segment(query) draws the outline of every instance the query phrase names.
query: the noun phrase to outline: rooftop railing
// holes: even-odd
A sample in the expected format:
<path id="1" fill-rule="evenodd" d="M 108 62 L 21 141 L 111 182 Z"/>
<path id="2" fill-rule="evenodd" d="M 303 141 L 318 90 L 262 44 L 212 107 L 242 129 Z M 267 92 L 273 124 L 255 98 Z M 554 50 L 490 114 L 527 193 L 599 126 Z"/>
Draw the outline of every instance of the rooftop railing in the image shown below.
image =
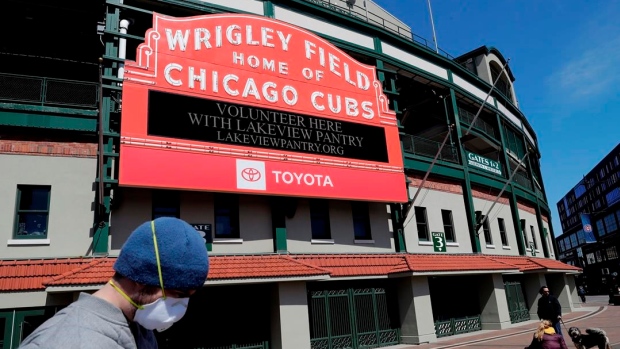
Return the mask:
<path id="1" fill-rule="evenodd" d="M 434 42 L 426 39 L 413 33 L 410 28 L 405 26 L 394 17 L 385 12 L 384 14 L 391 16 L 392 20 L 386 18 L 376 13 L 369 11 L 367 7 L 363 7 L 356 4 L 352 5 L 347 5 L 343 0 L 304 0 L 307 2 L 319 5 L 341 14 L 350 16 L 377 26 L 388 30 L 400 36 L 416 43 L 451 60 L 455 58 L 440 48 L 436 52 Z"/>
<path id="2" fill-rule="evenodd" d="M 431 140 L 415 136 L 405 134 L 401 134 L 400 136 L 403 146 L 405 152 L 428 157 L 434 158 L 441 146 L 441 142 Z M 445 144 L 440 153 L 438 159 L 440 160 L 458 163 L 459 161 L 458 155 L 456 147 L 448 144 Z"/>
<path id="3" fill-rule="evenodd" d="M 43 106 L 66 106 L 86 108 L 96 108 L 98 104 L 98 83 L 51 78 L 0 73 L 0 101 L 6 101 L 40 105 Z"/>

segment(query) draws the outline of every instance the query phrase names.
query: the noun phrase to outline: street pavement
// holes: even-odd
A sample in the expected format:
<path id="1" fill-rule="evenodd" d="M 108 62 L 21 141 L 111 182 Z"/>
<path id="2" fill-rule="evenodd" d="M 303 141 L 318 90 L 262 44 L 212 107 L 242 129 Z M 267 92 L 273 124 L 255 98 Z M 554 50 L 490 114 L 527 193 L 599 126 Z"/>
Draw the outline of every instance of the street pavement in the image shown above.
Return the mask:
<path id="1" fill-rule="evenodd" d="M 515 324 L 508 329 L 491 331 L 479 331 L 471 333 L 441 338 L 436 342 L 431 344 L 411 345 L 400 345 L 388 348 L 392 349 L 439 349 L 468 348 L 485 349 L 508 348 L 522 349 L 529 345 L 535 330 L 539 322 L 535 319 L 525 322 Z M 586 303 L 572 313 L 564 314 L 563 319 L 565 326 L 561 327 L 568 349 L 576 348 L 567 334 L 568 328 L 574 326 L 578 327 L 583 331 L 587 328 L 593 327 L 600 328 L 606 331 L 613 349 L 620 349 L 620 306 L 608 305 L 608 296 L 586 296 Z"/>

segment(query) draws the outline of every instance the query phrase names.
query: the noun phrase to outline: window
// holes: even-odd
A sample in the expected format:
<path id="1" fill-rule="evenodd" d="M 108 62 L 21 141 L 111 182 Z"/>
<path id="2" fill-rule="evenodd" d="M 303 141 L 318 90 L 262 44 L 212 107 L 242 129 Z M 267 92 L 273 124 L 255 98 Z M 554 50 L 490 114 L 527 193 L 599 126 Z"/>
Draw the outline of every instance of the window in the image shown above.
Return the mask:
<path id="1" fill-rule="evenodd" d="M 617 259 L 618 257 L 616 246 L 611 246 L 606 249 L 607 259 L 610 260 Z"/>
<path id="2" fill-rule="evenodd" d="M 227 194 L 216 194 L 214 202 L 215 226 L 215 233 L 214 238 L 222 238 L 227 239 L 236 238 L 240 238 L 239 219 L 239 201 L 237 195 Z"/>
<path id="3" fill-rule="evenodd" d="M 596 221 L 596 224 L 599 237 L 604 235 L 606 234 L 603 221 L 602 219 Z"/>
<path id="4" fill-rule="evenodd" d="M 604 217 L 604 219 L 606 230 L 609 233 L 611 233 L 617 230 L 617 224 L 615 219 L 615 215 L 613 213 Z"/>
<path id="5" fill-rule="evenodd" d="M 418 237 L 419 241 L 429 241 L 429 232 L 427 215 L 425 207 L 421 207 L 415 206 L 414 209 L 418 233 Z"/>
<path id="6" fill-rule="evenodd" d="M 330 220 L 329 213 L 329 209 L 328 202 L 323 200 L 311 200 L 310 203 L 311 228 L 312 234 L 312 239 L 331 239 Z"/>
<path id="7" fill-rule="evenodd" d="M 481 220 L 484 220 L 483 228 L 485 240 L 487 245 L 493 245 L 493 242 L 490 228 L 488 219 L 485 220 L 485 216 L 483 214 L 481 217 Z"/>
<path id="8" fill-rule="evenodd" d="M 507 234 L 506 232 L 505 223 L 503 218 L 498 218 L 498 222 L 500 234 L 501 242 L 502 242 L 502 246 L 508 246 Z"/>
<path id="9" fill-rule="evenodd" d="M 351 202 L 352 210 L 352 214 L 354 230 L 354 240 L 372 240 L 370 224 L 369 208 L 367 202 Z"/>
<path id="10" fill-rule="evenodd" d="M 455 242 L 455 236 L 452 212 L 451 210 L 441 210 L 444 229 L 445 238 L 447 242 Z"/>
<path id="11" fill-rule="evenodd" d="M 47 238 L 48 232 L 48 222 L 50 202 L 50 198 L 51 186 L 17 185 L 17 198 L 14 237 L 20 239 L 43 239 Z"/>
<path id="12" fill-rule="evenodd" d="M 180 199 L 178 191 L 162 190 L 156 190 L 152 192 L 152 220 L 161 217 L 171 217 L 180 218 Z"/>
<path id="13" fill-rule="evenodd" d="M 534 229 L 534 226 L 531 225 L 530 228 L 532 239 L 534 249 L 538 249 L 538 245 L 536 237 L 536 233 Z"/>

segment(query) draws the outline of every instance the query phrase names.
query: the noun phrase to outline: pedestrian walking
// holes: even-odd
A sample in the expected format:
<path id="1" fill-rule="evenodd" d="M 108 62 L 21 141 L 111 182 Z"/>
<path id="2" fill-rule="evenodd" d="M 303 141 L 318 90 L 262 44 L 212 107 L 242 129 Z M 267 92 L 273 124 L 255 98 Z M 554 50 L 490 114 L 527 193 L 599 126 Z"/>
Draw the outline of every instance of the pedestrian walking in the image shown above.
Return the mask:
<path id="1" fill-rule="evenodd" d="M 580 285 L 578 289 L 578 294 L 581 299 L 582 303 L 586 303 L 586 292 L 583 285 Z"/>
<path id="2" fill-rule="evenodd" d="M 551 295 L 548 286 L 542 286 L 539 291 L 542 297 L 538 300 L 538 304 L 537 314 L 540 320 L 549 320 L 552 324 L 554 328 L 556 333 L 562 335 L 560 323 L 561 319 L 561 306 L 559 302 L 555 296 Z"/>
<path id="3" fill-rule="evenodd" d="M 209 265 L 206 247 L 204 241 L 197 231 L 187 223 L 179 219 L 166 217 L 144 223 L 134 230 L 125 243 L 113 267 L 115 274 L 109 282 L 94 294 L 81 293 L 78 300 L 59 312 L 40 326 L 22 342 L 21 349 L 59 348 L 72 349 L 84 348 L 95 349 L 154 349 L 158 347 L 153 330 L 164 331 L 184 316 L 189 302 L 189 296 L 202 287 L 206 279 Z"/>

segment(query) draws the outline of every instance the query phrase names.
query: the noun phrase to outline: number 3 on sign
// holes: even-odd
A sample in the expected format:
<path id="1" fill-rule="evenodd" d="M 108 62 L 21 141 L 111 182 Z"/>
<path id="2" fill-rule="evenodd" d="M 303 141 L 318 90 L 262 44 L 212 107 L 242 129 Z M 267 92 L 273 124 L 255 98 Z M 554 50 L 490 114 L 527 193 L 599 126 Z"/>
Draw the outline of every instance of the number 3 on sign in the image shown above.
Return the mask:
<path id="1" fill-rule="evenodd" d="M 446 245 L 445 234 L 442 232 L 432 232 L 433 245 L 435 253 L 436 252 L 446 252 Z"/>

